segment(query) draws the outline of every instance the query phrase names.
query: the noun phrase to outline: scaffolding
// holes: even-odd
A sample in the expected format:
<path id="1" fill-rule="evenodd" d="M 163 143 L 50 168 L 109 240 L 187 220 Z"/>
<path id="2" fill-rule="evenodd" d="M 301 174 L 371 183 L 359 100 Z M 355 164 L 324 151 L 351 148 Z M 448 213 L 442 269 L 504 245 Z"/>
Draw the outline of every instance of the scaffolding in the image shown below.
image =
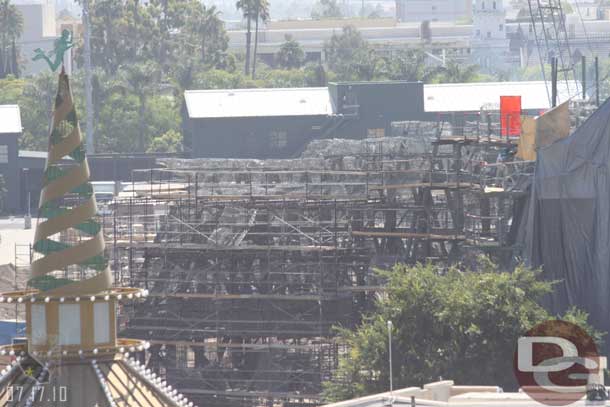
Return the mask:
<path id="1" fill-rule="evenodd" d="M 348 156 L 341 152 L 290 160 L 165 160 L 165 168 L 133 171 L 133 181 L 106 210 L 103 223 L 116 284 L 144 287 L 151 291 L 147 300 L 121 312 L 120 324 L 123 334 L 152 341 L 149 366 L 191 399 L 205 406 L 318 406 L 323 382 L 330 378 L 344 349 L 335 339 L 335 326 L 354 327 L 372 306 L 385 285 L 374 269 L 391 267 L 395 264 L 431 261 L 441 264 L 458 263 L 473 253 L 485 252 L 507 263 L 514 257 L 514 240 L 510 237 L 515 214 L 533 169 L 529 162 L 496 162 L 500 152 L 514 147 L 514 140 L 495 138 L 488 127 L 466 122 L 459 136 L 452 136 L 440 124 L 429 136 L 419 134 L 423 147 L 413 149 L 408 138 L 393 137 L 360 141 L 360 151 Z"/>

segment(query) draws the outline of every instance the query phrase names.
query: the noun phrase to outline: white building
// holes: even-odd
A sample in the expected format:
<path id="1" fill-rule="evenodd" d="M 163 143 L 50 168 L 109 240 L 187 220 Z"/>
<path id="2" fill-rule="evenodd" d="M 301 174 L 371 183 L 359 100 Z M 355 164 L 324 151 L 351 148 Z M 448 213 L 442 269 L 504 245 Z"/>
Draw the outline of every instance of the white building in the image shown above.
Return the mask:
<path id="1" fill-rule="evenodd" d="M 473 12 L 473 17 L 471 51 L 473 62 L 477 64 L 486 70 L 491 71 L 502 67 L 508 63 L 507 59 L 509 46 L 509 42 L 506 32 L 506 16 L 502 0 L 476 0 Z"/>
<path id="2" fill-rule="evenodd" d="M 532 400 L 524 391 L 514 392 L 505 392 L 498 386 L 455 385 L 453 381 L 448 380 L 427 384 L 422 387 L 411 387 L 372 395 L 325 405 L 324 407 L 387 407 L 391 406 L 400 407 L 547 407 L 551 405 L 568 405 L 572 407 L 583 407 L 593 405 L 598 405 L 608 406 L 607 402 L 591 404 L 583 399 L 576 401 L 563 399 L 560 393 L 557 397 L 549 394 L 546 399 L 540 393 L 537 398 L 541 401 Z"/>
<path id="3" fill-rule="evenodd" d="M 18 44 L 20 51 L 21 58 L 24 64 L 23 74 L 28 75 L 35 74 L 47 68 L 47 64 L 43 60 L 32 61 L 35 49 L 40 48 L 47 52 L 53 48 L 54 42 L 57 38 L 56 31 L 55 0 L 12 0 L 23 17 L 23 32 Z"/>
<path id="4" fill-rule="evenodd" d="M 583 20 L 596 20 L 603 19 L 603 8 L 599 6 L 603 3 L 599 0 L 573 0 L 568 2 L 577 14 L 580 19 L 581 16 Z"/>
<path id="5" fill-rule="evenodd" d="M 471 17 L 472 6 L 471 0 L 396 0 L 396 18 L 400 21 L 406 22 L 437 21 L 459 21 L 457 20 L 469 21 Z"/>

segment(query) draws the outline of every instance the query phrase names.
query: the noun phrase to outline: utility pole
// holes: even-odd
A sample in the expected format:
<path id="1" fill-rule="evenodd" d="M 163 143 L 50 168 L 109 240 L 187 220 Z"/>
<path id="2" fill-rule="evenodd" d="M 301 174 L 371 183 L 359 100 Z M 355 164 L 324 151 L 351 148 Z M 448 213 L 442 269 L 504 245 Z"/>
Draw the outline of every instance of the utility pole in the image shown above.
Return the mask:
<path id="1" fill-rule="evenodd" d="M 598 56 L 595 56 L 595 79 L 596 85 L 595 89 L 596 93 L 596 106 L 598 106 L 599 108 L 600 103 L 599 84 L 599 61 Z"/>
<path id="2" fill-rule="evenodd" d="M 82 16 L 84 32 L 84 52 L 85 78 L 86 110 L 86 148 L 87 154 L 95 154 L 94 139 L 93 116 L 92 85 L 91 51 L 90 38 L 90 25 L 89 4 L 89 0 L 82 0 Z"/>
<path id="3" fill-rule="evenodd" d="M 583 101 L 586 100 L 587 87 L 586 84 L 586 57 L 584 54 L 582 57 L 582 95 Z"/>
<path id="4" fill-rule="evenodd" d="M 551 107 L 554 107 L 553 108 L 557 106 L 557 91 L 558 69 L 558 62 L 556 57 L 553 57 L 551 61 L 551 65 L 552 70 L 551 74 L 551 78 L 552 84 L 551 82 L 552 92 L 552 100 Z"/>
<path id="5" fill-rule="evenodd" d="M 390 391 L 390 397 L 393 397 L 393 379 L 392 358 L 392 328 L 393 326 L 392 321 L 387 321 L 388 336 L 389 356 L 389 369 Z"/>

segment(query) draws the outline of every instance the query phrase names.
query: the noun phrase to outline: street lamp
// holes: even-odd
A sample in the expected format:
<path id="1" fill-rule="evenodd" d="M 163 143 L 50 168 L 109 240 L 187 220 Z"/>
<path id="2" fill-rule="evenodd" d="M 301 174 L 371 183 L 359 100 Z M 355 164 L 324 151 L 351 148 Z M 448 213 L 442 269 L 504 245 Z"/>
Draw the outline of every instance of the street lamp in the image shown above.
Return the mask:
<path id="1" fill-rule="evenodd" d="M 389 368 L 390 390 L 390 397 L 394 396 L 393 395 L 393 379 L 392 358 L 392 328 L 393 326 L 392 321 L 388 320 L 387 323 L 388 334 L 389 354 Z"/>

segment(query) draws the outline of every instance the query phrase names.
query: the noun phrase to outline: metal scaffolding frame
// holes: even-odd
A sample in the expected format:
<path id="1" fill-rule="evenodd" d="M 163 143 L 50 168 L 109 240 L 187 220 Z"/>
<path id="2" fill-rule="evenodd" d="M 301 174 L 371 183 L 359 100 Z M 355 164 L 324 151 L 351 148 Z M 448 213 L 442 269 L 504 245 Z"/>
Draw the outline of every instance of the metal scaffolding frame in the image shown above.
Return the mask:
<path id="1" fill-rule="evenodd" d="M 527 162 L 495 163 L 500 150 L 513 146 L 514 140 L 500 139 L 479 123 L 465 123 L 460 136 L 449 136 L 439 128 L 425 152 L 416 154 L 384 148 L 387 139 L 371 140 L 365 150 L 347 164 L 344 158 L 327 156 L 321 168 L 318 160 L 294 169 L 294 161 L 278 160 L 253 168 L 232 164 L 208 166 L 199 159 L 169 168 L 134 171 L 132 184 L 112 204 L 104 221 L 108 249 L 117 284 L 146 287 L 151 292 L 147 301 L 122 310 L 120 322 L 124 334 L 153 342 L 149 365 L 185 394 L 202 405 L 223 406 L 319 405 L 322 382 L 330 378 L 344 349 L 335 339 L 335 326 L 355 327 L 383 290 L 384 282 L 373 270 L 395 264 L 433 261 L 442 264 L 455 263 L 472 253 L 487 253 L 506 263 L 512 260 L 514 245 L 510 237 L 516 203 L 525 196 L 518 180 L 532 176 L 532 164 Z"/>

